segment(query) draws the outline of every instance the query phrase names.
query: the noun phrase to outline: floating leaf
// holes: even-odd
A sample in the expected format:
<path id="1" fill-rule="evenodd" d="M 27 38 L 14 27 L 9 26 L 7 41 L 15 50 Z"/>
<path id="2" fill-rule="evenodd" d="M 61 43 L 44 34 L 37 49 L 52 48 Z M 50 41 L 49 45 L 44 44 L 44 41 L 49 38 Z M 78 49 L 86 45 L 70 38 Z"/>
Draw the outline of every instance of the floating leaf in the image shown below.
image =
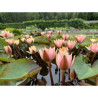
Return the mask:
<path id="1" fill-rule="evenodd" d="M 89 40 L 91 39 L 85 39 L 81 44 L 81 46 L 86 47 L 84 46 L 88 46 L 93 43 Z"/>
<path id="2" fill-rule="evenodd" d="M 11 58 L 13 59 L 9 58 L 3 57 L 0 56 L 0 61 L 5 62 L 11 62 L 15 59 Z"/>
<path id="3" fill-rule="evenodd" d="M 78 83 L 82 86 L 94 86 L 92 85 L 87 83 L 79 82 Z"/>
<path id="4" fill-rule="evenodd" d="M 9 81 L 14 80 L 18 80 L 33 76 L 34 75 L 38 73 L 41 69 L 41 67 L 40 67 L 31 60 L 27 59 L 19 59 L 11 63 L 3 65 L 0 66 L 1 67 L 0 70 L 2 67 L 2 71 L 1 69 L 0 73 L 1 71 L 0 76 L 0 80 L 11 80 Z"/>
<path id="5" fill-rule="evenodd" d="M 5 40 L 0 38 L 0 51 L 4 51 L 4 46 L 8 45 L 8 44 Z"/>
<path id="6" fill-rule="evenodd" d="M 86 64 L 84 60 L 83 61 L 83 56 L 81 55 L 77 57 L 76 58 L 73 66 L 77 75 L 80 80 L 83 79 L 85 79 L 98 75 L 98 60 L 94 62 L 94 63 L 91 68 L 91 64 Z"/>

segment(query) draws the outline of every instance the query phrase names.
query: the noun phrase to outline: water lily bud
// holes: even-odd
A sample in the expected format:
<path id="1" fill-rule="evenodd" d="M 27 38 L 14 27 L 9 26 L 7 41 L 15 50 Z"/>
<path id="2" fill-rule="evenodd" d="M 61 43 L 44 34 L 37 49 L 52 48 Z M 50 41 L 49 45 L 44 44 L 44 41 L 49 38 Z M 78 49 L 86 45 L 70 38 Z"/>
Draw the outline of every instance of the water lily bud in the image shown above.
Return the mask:
<path id="1" fill-rule="evenodd" d="M 25 42 L 25 38 L 22 38 L 21 41 L 24 42 Z"/>
<path id="2" fill-rule="evenodd" d="M 30 38 L 30 35 L 24 35 L 25 39 L 26 39 Z"/>
<path id="3" fill-rule="evenodd" d="M 60 35 L 62 31 L 57 31 L 57 35 L 58 33 Z"/>
<path id="4" fill-rule="evenodd" d="M 48 39 L 51 38 L 51 34 L 47 34 L 47 37 Z"/>
<path id="5" fill-rule="evenodd" d="M 45 32 L 41 32 L 41 34 L 44 38 L 45 35 Z"/>
<path id="6" fill-rule="evenodd" d="M 29 38 L 26 40 L 28 44 L 32 45 L 33 42 L 34 44 L 34 39 L 33 38 Z"/>
<path id="7" fill-rule="evenodd" d="M 76 75 L 74 68 L 72 71 L 71 69 L 70 76 L 70 80 L 73 81 L 75 79 Z"/>
<path id="8" fill-rule="evenodd" d="M 52 35 L 53 32 L 51 31 L 47 31 L 49 32 L 47 33 Z"/>
<path id="9" fill-rule="evenodd" d="M 47 49 L 49 48 L 45 48 L 41 50 L 39 50 L 39 53 L 42 59 L 46 62 L 51 62 L 55 57 L 56 52 L 55 51 L 55 47 L 53 48 L 49 47 L 51 48 Z"/>
<path id="10" fill-rule="evenodd" d="M 75 37 L 77 38 L 76 39 L 78 43 L 82 43 L 86 37 L 85 35 L 79 35 Z"/>
<path id="11" fill-rule="evenodd" d="M 4 49 L 7 54 L 11 55 L 12 54 L 12 50 L 10 46 L 8 45 L 9 46 L 4 46 Z"/>
<path id="12" fill-rule="evenodd" d="M 35 46 L 31 46 L 30 48 L 29 46 L 29 50 L 28 53 L 31 54 L 35 54 L 36 52 L 37 51 Z"/>
<path id="13" fill-rule="evenodd" d="M 5 41 L 10 45 L 12 45 L 14 42 L 14 40 L 12 39 L 6 39 Z"/>
<path id="14" fill-rule="evenodd" d="M 89 40 L 94 43 L 98 40 L 95 39 L 91 39 Z"/>
<path id="15" fill-rule="evenodd" d="M 57 48 L 61 48 L 63 44 L 63 40 L 57 39 L 59 40 L 55 40 L 54 43 Z"/>
<path id="16" fill-rule="evenodd" d="M 66 53 L 66 54 L 60 52 L 59 51 L 57 55 L 56 53 L 56 63 L 59 68 L 63 71 L 65 71 L 71 67 L 72 67 L 73 64 L 75 60 L 75 55 L 72 61 L 72 54 L 70 54 L 70 55 Z"/>
<path id="17" fill-rule="evenodd" d="M 17 46 L 18 46 L 20 42 L 18 41 L 20 40 L 14 40 L 14 44 Z"/>
<path id="18" fill-rule="evenodd" d="M 88 47 L 86 48 L 89 50 L 93 52 L 94 53 L 98 53 L 98 43 L 94 43 L 96 44 L 92 44 Z"/>
<path id="19" fill-rule="evenodd" d="M 69 50 L 71 50 L 75 47 L 76 43 L 75 41 L 70 41 L 70 40 L 66 42 L 66 44 Z"/>

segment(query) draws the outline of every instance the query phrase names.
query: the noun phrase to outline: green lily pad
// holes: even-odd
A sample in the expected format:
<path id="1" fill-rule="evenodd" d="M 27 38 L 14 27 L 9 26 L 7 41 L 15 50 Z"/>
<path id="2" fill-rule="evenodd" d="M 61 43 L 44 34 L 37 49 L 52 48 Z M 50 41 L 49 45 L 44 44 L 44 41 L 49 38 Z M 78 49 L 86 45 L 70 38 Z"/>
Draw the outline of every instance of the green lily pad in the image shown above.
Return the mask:
<path id="1" fill-rule="evenodd" d="M 97 74 L 98 76 L 98 60 L 94 62 L 94 63 L 91 68 L 91 64 L 86 64 L 84 59 L 83 61 L 83 56 L 81 55 L 77 57 L 76 58 L 73 66 L 77 75 L 80 80 L 85 79 L 96 76 Z"/>
<path id="2" fill-rule="evenodd" d="M 35 43 L 48 44 L 50 43 L 48 39 L 47 38 L 42 36 L 37 36 L 39 37 L 35 37 L 34 40 Z"/>
<path id="3" fill-rule="evenodd" d="M 15 59 L 14 58 L 10 58 L 2 57 L 0 55 L 0 61 L 5 62 L 11 62 Z"/>
<path id="4" fill-rule="evenodd" d="M 38 73 L 41 69 L 41 67 L 40 67 L 35 63 L 33 63 L 35 62 L 29 59 L 24 59 L 26 58 L 22 59 L 19 59 L 15 61 L 8 64 L 2 65 L 0 67 L 0 80 L 10 80 L 8 81 L 14 80 L 18 80 L 33 76 L 34 75 Z"/>
<path id="5" fill-rule="evenodd" d="M 86 47 L 84 46 L 88 46 L 93 43 L 89 40 L 91 39 L 85 39 L 81 44 L 81 46 Z"/>
<path id="6" fill-rule="evenodd" d="M 5 40 L 0 38 L 0 51 L 4 51 L 4 46 L 7 46 L 8 44 Z"/>

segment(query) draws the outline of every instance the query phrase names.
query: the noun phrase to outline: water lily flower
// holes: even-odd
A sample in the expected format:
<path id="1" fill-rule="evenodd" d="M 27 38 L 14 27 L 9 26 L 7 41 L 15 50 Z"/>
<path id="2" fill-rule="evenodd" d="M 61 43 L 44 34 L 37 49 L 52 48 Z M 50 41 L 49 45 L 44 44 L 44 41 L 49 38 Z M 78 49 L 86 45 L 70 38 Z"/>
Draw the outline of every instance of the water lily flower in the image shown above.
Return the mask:
<path id="1" fill-rule="evenodd" d="M 45 35 L 45 32 L 41 32 L 41 34 L 44 38 Z"/>
<path id="2" fill-rule="evenodd" d="M 71 50 L 75 47 L 76 43 L 75 41 L 70 41 L 70 40 L 66 42 L 66 44 L 69 50 Z"/>
<path id="3" fill-rule="evenodd" d="M 75 37 L 77 38 L 76 39 L 78 43 L 82 43 L 86 37 L 85 35 L 79 35 Z"/>
<path id="4" fill-rule="evenodd" d="M 9 33 L 9 31 L 3 31 L 1 32 L 1 36 L 2 36 L 6 38 L 9 37 L 13 37 L 14 36 L 13 33 Z"/>
<path id="5" fill-rule="evenodd" d="M 25 38 L 21 38 L 21 41 L 24 42 L 25 42 Z"/>
<path id="6" fill-rule="evenodd" d="M 67 40 L 69 39 L 69 35 L 67 33 L 66 35 L 62 35 L 62 39 Z"/>
<path id="7" fill-rule="evenodd" d="M 62 31 L 57 31 L 57 35 L 58 33 L 60 35 Z"/>
<path id="8" fill-rule="evenodd" d="M 70 68 L 71 68 L 75 60 L 75 55 L 72 61 L 72 54 L 69 55 L 68 53 L 63 53 L 65 52 L 61 53 L 63 52 L 58 52 L 56 55 L 56 63 L 58 67 L 62 70 L 62 85 L 66 84 L 65 83 L 65 71 Z"/>
<path id="9" fill-rule="evenodd" d="M 35 54 L 36 52 L 37 51 L 35 46 L 31 46 L 30 48 L 29 46 L 29 51 L 26 51 L 30 54 Z"/>
<path id="10" fill-rule="evenodd" d="M 10 46 L 8 45 L 9 46 L 4 46 L 4 49 L 7 54 L 11 55 L 12 54 L 12 50 Z"/>
<path id="11" fill-rule="evenodd" d="M 49 47 L 51 48 L 47 49 L 49 48 L 45 48 L 41 50 L 39 50 L 40 55 L 42 59 L 46 62 L 51 62 L 55 57 L 55 52 L 56 54 L 55 50 L 55 46 L 54 48 Z"/>
<path id="12" fill-rule="evenodd" d="M 47 31 L 49 32 L 47 33 L 52 35 L 53 32 L 51 31 Z"/>
<path id="13" fill-rule="evenodd" d="M 5 41 L 10 45 L 12 45 L 14 42 L 14 40 L 12 39 L 6 39 Z"/>
<path id="14" fill-rule="evenodd" d="M 30 35 L 24 35 L 25 39 L 26 39 L 30 38 Z"/>
<path id="15" fill-rule="evenodd" d="M 98 40 L 95 39 L 91 39 L 89 40 L 94 43 Z"/>
<path id="16" fill-rule="evenodd" d="M 70 54 L 66 53 L 58 52 L 60 53 L 56 54 L 56 62 L 58 66 L 60 69 L 65 71 L 71 67 L 72 67 L 73 64 L 75 59 L 75 55 L 72 61 L 72 54 L 68 55 Z"/>
<path id="17" fill-rule="evenodd" d="M 55 51 L 55 47 L 53 48 L 49 47 L 51 48 L 47 49 L 49 48 L 45 48 L 41 50 L 39 50 L 40 55 L 42 59 L 46 62 L 47 62 L 49 69 L 49 70 L 51 81 L 52 86 L 54 84 L 51 70 L 51 62 L 55 57 L 56 52 Z"/>
<path id="18" fill-rule="evenodd" d="M 32 45 L 33 42 L 34 44 L 34 39 L 33 38 L 29 38 L 26 40 L 28 44 Z"/>
<path id="19" fill-rule="evenodd" d="M 68 48 L 67 47 L 63 47 L 59 49 L 59 51 L 61 54 L 65 54 L 68 53 Z"/>
<path id="20" fill-rule="evenodd" d="M 18 41 L 20 40 L 14 40 L 14 44 L 17 46 L 18 46 L 20 42 Z"/>
<path id="21" fill-rule="evenodd" d="M 98 53 L 98 43 L 94 43 L 96 44 L 92 44 L 88 47 L 86 48 L 89 50 L 93 52 L 94 53 Z"/>
<path id="22" fill-rule="evenodd" d="M 51 38 L 51 34 L 47 34 L 47 37 L 48 39 Z"/>
<path id="23" fill-rule="evenodd" d="M 59 39 L 57 40 L 55 40 L 54 43 L 57 48 L 61 48 L 63 44 L 64 41 Z"/>

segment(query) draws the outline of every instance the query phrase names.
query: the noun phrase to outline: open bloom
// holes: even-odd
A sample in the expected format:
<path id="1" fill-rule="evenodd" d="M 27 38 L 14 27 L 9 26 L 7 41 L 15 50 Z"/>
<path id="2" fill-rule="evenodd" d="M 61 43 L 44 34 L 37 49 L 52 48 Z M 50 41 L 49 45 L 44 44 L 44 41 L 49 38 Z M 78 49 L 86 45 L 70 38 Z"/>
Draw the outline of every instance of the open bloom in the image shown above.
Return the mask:
<path id="1" fill-rule="evenodd" d="M 63 47 L 59 49 L 59 51 L 61 54 L 65 54 L 68 53 L 68 48 L 67 47 Z"/>
<path id="2" fill-rule="evenodd" d="M 57 31 L 57 34 L 61 34 L 62 31 Z"/>
<path id="3" fill-rule="evenodd" d="M 80 35 L 76 36 L 76 39 L 78 43 L 79 43 L 83 42 L 86 37 L 85 35 Z"/>
<path id="4" fill-rule="evenodd" d="M 41 32 L 41 34 L 44 38 L 45 35 L 45 32 Z"/>
<path id="5" fill-rule="evenodd" d="M 29 51 L 26 51 L 30 54 L 32 54 L 36 53 L 36 47 L 35 46 L 31 46 L 30 48 L 29 46 Z"/>
<path id="6" fill-rule="evenodd" d="M 12 39 L 6 39 L 5 41 L 10 45 L 12 45 L 14 42 L 14 40 Z"/>
<path id="7" fill-rule="evenodd" d="M 86 48 L 89 50 L 93 52 L 94 53 L 98 53 L 98 43 L 94 44 L 92 44 L 88 47 Z"/>
<path id="8" fill-rule="evenodd" d="M 34 39 L 32 38 L 28 38 L 27 41 L 28 44 L 32 45 L 33 42 L 34 44 Z"/>
<path id="9" fill-rule="evenodd" d="M 55 57 L 56 52 L 55 51 L 55 47 L 53 48 L 49 47 L 51 48 L 47 49 L 49 48 L 45 48 L 41 50 L 39 50 L 39 53 L 42 59 L 46 62 L 51 62 Z"/>
<path id="10" fill-rule="evenodd" d="M 14 44 L 18 46 L 19 44 L 19 40 L 14 40 Z"/>
<path id="11" fill-rule="evenodd" d="M 95 39 L 91 39 L 89 40 L 94 43 L 98 40 Z"/>
<path id="12" fill-rule="evenodd" d="M 63 54 L 60 52 L 59 51 L 57 55 L 56 53 L 56 63 L 59 68 L 63 71 L 65 71 L 70 68 L 71 68 L 74 62 L 75 58 L 75 55 L 72 61 L 72 53 L 71 55 L 67 54 L 69 53 Z"/>
<path id="13" fill-rule="evenodd" d="M 12 54 L 12 50 L 10 46 L 8 45 L 9 46 L 4 46 L 4 49 L 7 54 L 11 55 Z"/>
<path id="14" fill-rule="evenodd" d="M 9 37 L 13 37 L 14 36 L 13 33 L 9 33 L 9 31 L 3 31 L 1 32 L 1 36 L 2 36 L 6 38 Z"/>
<path id="15" fill-rule="evenodd" d="M 75 47 L 76 43 L 75 41 L 70 41 L 70 40 L 66 42 L 66 44 L 69 50 L 71 50 Z"/>
<path id="16" fill-rule="evenodd" d="M 53 32 L 51 31 L 47 31 L 49 32 L 47 33 L 52 35 Z"/>
<path id="17" fill-rule="evenodd" d="M 59 39 L 57 40 L 55 40 L 54 43 L 57 48 L 61 48 L 63 44 L 64 41 Z"/>
<path id="18" fill-rule="evenodd" d="M 26 39 L 30 38 L 30 35 L 24 35 L 25 39 Z"/>
<path id="19" fill-rule="evenodd" d="M 47 34 L 47 38 L 51 38 L 51 34 Z"/>

